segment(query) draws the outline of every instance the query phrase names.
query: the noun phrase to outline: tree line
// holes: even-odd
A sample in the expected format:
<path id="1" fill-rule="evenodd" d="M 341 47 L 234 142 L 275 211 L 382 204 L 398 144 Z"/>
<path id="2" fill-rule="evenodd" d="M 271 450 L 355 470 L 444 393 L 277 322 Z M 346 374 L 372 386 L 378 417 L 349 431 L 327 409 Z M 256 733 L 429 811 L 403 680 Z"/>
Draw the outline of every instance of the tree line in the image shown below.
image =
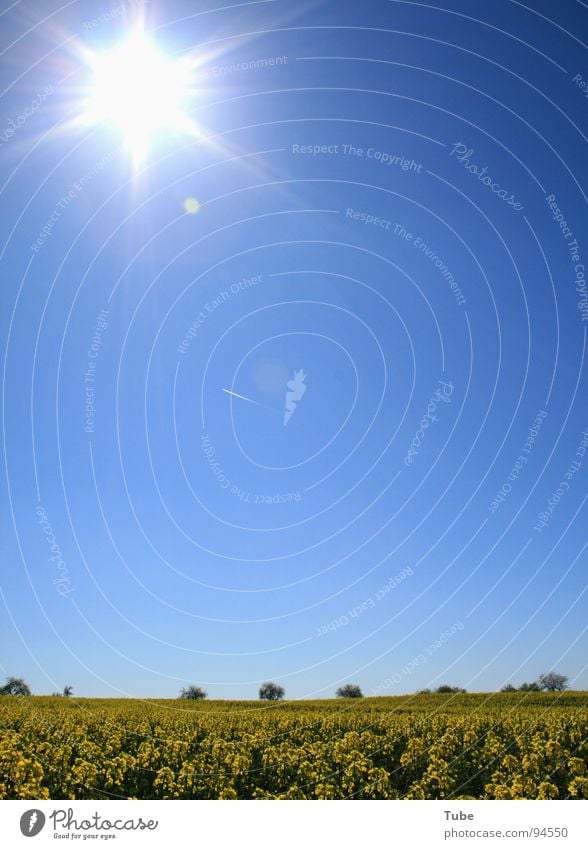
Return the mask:
<path id="1" fill-rule="evenodd" d="M 6 683 L 0 688 L 0 695 L 27 696 L 32 695 L 30 688 L 23 678 L 10 677 L 6 679 Z M 63 689 L 61 693 L 53 692 L 51 696 L 62 696 L 67 698 L 73 696 L 73 687 L 67 684 Z"/>
<path id="2" fill-rule="evenodd" d="M 503 686 L 499 692 L 505 693 L 514 692 L 562 692 L 568 688 L 568 677 L 555 672 L 541 674 L 535 682 L 525 682 L 517 687 L 509 683 Z M 0 695 L 19 696 L 32 696 L 31 690 L 23 678 L 9 677 L 0 689 Z M 285 699 L 285 687 L 270 681 L 263 683 L 259 689 L 259 700 L 277 701 Z M 191 700 L 205 700 L 208 696 L 207 692 L 200 686 L 194 684 L 182 689 L 177 698 Z M 349 683 L 338 688 L 335 694 L 337 698 L 362 698 L 363 694 L 360 685 Z M 444 684 L 432 690 L 427 688 L 416 691 L 417 695 L 463 693 L 468 692 L 462 687 Z M 73 689 L 70 685 L 66 685 L 61 693 L 52 692 L 52 696 L 61 696 L 67 698 L 73 696 Z"/>
<path id="3" fill-rule="evenodd" d="M 518 691 L 525 692 L 549 691 L 554 692 L 561 692 L 568 689 L 568 677 L 554 672 L 550 672 L 545 674 L 540 675 L 536 681 L 532 682 L 525 682 L 517 687 L 509 683 L 502 687 L 500 692 L 514 692 Z"/>
<path id="4" fill-rule="evenodd" d="M 515 692 L 540 691 L 561 692 L 568 689 L 568 677 L 555 672 L 551 672 L 540 675 L 536 682 L 529 683 L 525 682 L 518 687 L 508 684 L 502 687 L 500 692 Z M 264 682 L 259 689 L 259 700 L 277 701 L 285 698 L 285 688 L 273 682 Z M 349 683 L 337 689 L 335 694 L 337 698 L 363 698 L 363 693 L 359 685 Z M 438 694 L 467 693 L 466 688 L 445 684 L 433 690 L 427 688 L 416 691 L 418 695 Z M 178 697 L 182 699 L 203 700 L 207 698 L 207 692 L 199 686 L 192 685 L 183 689 Z"/>

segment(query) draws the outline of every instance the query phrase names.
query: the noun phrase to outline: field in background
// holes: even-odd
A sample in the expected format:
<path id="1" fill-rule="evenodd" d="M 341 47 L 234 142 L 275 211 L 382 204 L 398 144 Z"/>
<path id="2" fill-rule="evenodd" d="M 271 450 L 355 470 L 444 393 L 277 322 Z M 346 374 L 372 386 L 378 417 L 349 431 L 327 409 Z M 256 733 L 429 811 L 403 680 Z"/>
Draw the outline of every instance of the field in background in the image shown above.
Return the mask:
<path id="1" fill-rule="evenodd" d="M 539 693 L 432 695 L 334 700 L 280 702 L 87 699 L 0 696 L 0 799 L 99 799 L 104 798 L 191 799 L 547 799 L 588 798 L 588 693 L 568 692 L 561 694 Z"/>

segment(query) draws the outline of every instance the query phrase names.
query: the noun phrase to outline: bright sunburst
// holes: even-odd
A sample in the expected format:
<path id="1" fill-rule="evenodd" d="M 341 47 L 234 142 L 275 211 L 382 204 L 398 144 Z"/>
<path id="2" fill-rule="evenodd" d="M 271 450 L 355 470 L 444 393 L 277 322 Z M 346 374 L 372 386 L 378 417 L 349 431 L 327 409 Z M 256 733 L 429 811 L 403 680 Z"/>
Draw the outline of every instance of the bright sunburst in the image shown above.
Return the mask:
<path id="1" fill-rule="evenodd" d="M 90 122 L 109 122 L 118 128 L 136 164 L 144 159 L 153 137 L 160 132 L 193 131 L 194 127 L 184 111 L 190 80 L 190 65 L 182 60 L 169 61 L 158 52 L 142 30 L 138 30 L 123 44 L 111 53 L 93 56 L 91 60 L 94 76 L 92 92 L 87 104 L 86 117 Z"/>

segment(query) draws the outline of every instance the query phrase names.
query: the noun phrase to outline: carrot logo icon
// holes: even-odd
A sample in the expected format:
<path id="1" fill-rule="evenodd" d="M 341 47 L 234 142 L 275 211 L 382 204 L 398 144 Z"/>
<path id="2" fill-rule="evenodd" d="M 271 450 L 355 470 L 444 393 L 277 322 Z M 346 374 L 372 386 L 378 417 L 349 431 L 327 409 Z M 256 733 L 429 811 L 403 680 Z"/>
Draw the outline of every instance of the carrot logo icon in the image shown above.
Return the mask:
<path id="1" fill-rule="evenodd" d="M 287 425 L 296 408 L 297 404 L 305 393 L 307 388 L 304 382 L 307 376 L 303 373 L 303 368 L 295 372 L 293 379 L 288 381 L 286 385 L 288 390 L 286 393 L 284 418 L 283 425 Z"/>
<path id="2" fill-rule="evenodd" d="M 24 836 L 31 837 L 38 835 L 45 825 L 45 815 L 41 810 L 35 809 L 27 810 L 21 817 L 20 824 L 21 831 Z"/>

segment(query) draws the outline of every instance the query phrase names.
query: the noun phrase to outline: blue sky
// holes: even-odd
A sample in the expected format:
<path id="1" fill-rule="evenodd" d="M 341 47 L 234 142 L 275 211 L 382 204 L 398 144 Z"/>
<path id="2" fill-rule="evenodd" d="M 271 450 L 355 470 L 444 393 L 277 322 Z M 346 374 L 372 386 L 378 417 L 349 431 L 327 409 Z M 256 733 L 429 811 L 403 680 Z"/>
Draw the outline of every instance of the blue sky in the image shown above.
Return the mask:
<path id="1" fill-rule="evenodd" d="M 2 215 L 0 226 L 3 459 L 0 674 L 25 676 L 35 693 L 71 685 L 78 695 L 172 697 L 189 681 L 218 698 L 254 698 L 262 680 L 277 680 L 295 698 L 328 697 L 342 682 L 359 682 L 365 692 L 405 693 L 447 682 L 483 691 L 556 669 L 587 689 L 585 511 L 588 429 L 584 364 L 588 315 L 584 282 L 586 201 L 587 9 L 579 2 L 493 3 L 321 2 L 294 8 L 284 0 L 239 4 L 149 3 L 144 16 L 151 41 L 170 61 L 189 58 L 196 64 L 186 110 L 198 133 L 161 130 L 137 168 L 116 126 L 77 121 L 92 85 L 87 56 L 110 51 L 129 34 L 138 11 L 130 4 L 43 4 L 6 4 L 2 14 L 0 137 Z"/>

